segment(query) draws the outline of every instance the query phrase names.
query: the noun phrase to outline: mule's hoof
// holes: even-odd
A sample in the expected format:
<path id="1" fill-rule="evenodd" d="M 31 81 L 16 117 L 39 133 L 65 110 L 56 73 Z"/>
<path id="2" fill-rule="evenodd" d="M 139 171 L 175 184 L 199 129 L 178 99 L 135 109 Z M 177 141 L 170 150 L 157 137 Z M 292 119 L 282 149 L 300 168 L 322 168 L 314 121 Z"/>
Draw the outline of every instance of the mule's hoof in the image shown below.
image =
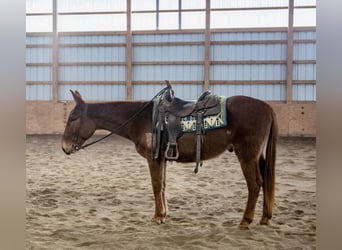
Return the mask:
<path id="1" fill-rule="evenodd" d="M 248 230 L 249 228 L 250 223 L 246 222 L 247 221 L 242 221 L 239 226 L 240 229 Z"/>
<path id="2" fill-rule="evenodd" d="M 260 225 L 269 225 L 269 219 L 265 217 L 263 217 L 260 221 Z"/>
<path id="3" fill-rule="evenodd" d="M 153 222 L 159 225 L 161 224 L 165 224 L 165 217 L 162 217 L 156 216 L 152 218 L 152 222 Z"/>

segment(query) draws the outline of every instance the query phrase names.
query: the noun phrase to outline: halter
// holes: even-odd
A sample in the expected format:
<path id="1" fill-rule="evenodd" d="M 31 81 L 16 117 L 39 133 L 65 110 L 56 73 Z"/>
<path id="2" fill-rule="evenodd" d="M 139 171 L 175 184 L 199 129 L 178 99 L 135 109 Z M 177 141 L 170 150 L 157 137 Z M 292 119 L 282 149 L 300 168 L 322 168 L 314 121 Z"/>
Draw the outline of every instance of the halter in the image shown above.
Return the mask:
<path id="1" fill-rule="evenodd" d="M 80 120 L 80 126 L 76 134 L 73 138 L 73 142 L 74 141 L 78 142 L 79 136 L 80 138 L 80 133 L 83 123 L 84 115 L 87 114 L 88 104 L 85 104 L 85 109 L 82 114 Z M 72 145 L 77 152 L 80 148 L 81 147 L 77 144 Z"/>
<path id="2" fill-rule="evenodd" d="M 155 98 L 156 98 L 164 94 L 164 92 L 170 89 L 172 90 L 171 85 L 167 84 L 168 86 L 164 88 L 160 91 L 147 103 L 142 107 L 125 122 L 108 134 L 100 138 L 85 145 L 81 146 L 80 146 L 76 144 L 75 143 L 74 148 L 77 152 L 78 151 L 81 149 L 85 149 L 85 148 L 90 146 L 107 138 L 114 134 L 116 132 L 124 127 L 130 122 L 137 118 L 138 115 L 147 108 L 147 106 L 153 102 Z M 76 135 L 76 141 L 78 140 L 81 127 L 82 127 L 82 117 L 81 116 L 80 127 Z"/>

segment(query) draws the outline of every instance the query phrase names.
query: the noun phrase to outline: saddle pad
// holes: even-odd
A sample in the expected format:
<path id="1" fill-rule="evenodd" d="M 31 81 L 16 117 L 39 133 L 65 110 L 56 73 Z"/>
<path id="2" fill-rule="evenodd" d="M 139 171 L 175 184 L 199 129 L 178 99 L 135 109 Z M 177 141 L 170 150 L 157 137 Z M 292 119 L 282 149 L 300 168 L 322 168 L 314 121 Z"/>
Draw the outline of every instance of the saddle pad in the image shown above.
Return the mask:
<path id="1" fill-rule="evenodd" d="M 203 120 L 203 124 L 204 130 L 216 129 L 218 128 L 225 127 L 227 124 L 226 100 L 226 98 L 224 97 L 219 97 L 219 99 L 221 107 L 221 112 L 216 115 L 209 116 L 205 116 Z M 196 132 L 196 117 L 191 115 L 190 116 L 182 117 L 181 119 L 181 123 L 182 131 L 185 133 L 192 133 Z"/>

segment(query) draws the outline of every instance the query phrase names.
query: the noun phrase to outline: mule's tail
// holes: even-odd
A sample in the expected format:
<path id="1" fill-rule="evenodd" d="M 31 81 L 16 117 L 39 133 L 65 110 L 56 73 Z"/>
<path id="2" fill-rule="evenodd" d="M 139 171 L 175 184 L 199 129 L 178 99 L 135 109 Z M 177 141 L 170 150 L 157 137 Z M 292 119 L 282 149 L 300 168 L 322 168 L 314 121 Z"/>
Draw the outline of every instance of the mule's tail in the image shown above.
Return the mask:
<path id="1" fill-rule="evenodd" d="M 278 125 L 275 113 L 272 110 L 272 122 L 266 149 L 266 156 L 263 175 L 264 195 L 264 199 L 266 210 L 264 215 L 269 219 L 272 217 L 273 206 L 274 204 L 275 182 L 275 169 L 276 151 L 276 147 L 278 136 Z"/>

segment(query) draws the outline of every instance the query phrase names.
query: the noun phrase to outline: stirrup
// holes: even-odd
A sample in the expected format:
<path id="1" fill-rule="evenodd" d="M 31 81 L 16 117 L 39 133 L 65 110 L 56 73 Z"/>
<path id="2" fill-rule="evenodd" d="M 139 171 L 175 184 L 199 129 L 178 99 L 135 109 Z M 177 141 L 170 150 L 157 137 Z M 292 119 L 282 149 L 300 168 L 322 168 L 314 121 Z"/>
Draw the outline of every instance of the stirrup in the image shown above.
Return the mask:
<path id="1" fill-rule="evenodd" d="M 167 147 L 165 151 L 165 158 L 169 160 L 177 160 L 179 156 L 179 152 L 178 150 L 177 143 L 172 143 L 168 142 L 167 145 Z"/>
<path id="2" fill-rule="evenodd" d="M 203 161 L 198 162 L 200 163 L 196 162 L 196 166 L 194 170 L 194 173 L 197 174 L 199 170 L 199 166 L 202 167 L 203 163 Z"/>

